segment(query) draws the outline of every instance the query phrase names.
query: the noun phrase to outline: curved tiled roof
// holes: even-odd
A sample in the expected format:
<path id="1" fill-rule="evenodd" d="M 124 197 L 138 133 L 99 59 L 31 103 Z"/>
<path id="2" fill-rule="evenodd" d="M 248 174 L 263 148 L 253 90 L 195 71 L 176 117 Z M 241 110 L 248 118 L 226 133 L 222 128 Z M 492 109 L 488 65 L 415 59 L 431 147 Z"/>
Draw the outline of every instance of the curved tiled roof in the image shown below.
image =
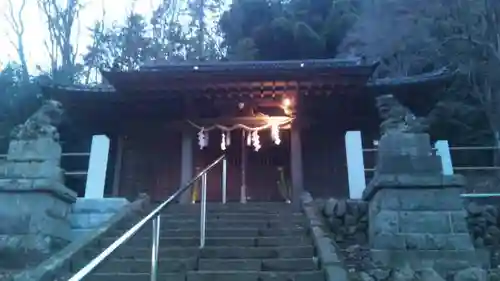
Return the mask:
<path id="1" fill-rule="evenodd" d="M 360 85 L 376 90 L 395 87 L 435 83 L 452 78 L 456 73 L 445 68 L 431 72 L 413 76 L 396 78 L 386 78 L 370 80 L 371 73 L 370 69 L 374 69 L 377 64 L 362 65 L 360 61 L 349 59 L 344 60 L 332 59 L 326 60 L 285 61 L 279 62 L 268 61 L 252 62 L 229 62 L 207 63 L 156 64 L 144 66 L 140 70 L 125 72 L 103 72 L 103 76 L 114 79 L 116 87 L 109 85 L 86 86 L 82 85 L 66 85 L 54 83 L 48 83 L 40 84 L 42 90 L 46 96 L 69 96 L 84 95 L 88 97 L 93 96 L 103 98 L 107 96 L 119 96 L 120 85 L 126 87 L 130 83 L 144 80 L 154 77 L 154 81 L 161 81 L 161 77 L 168 80 L 171 76 L 171 82 L 177 82 L 183 76 L 181 83 L 190 82 L 188 73 L 201 74 L 209 80 L 221 73 L 230 73 L 236 81 L 241 72 L 250 73 L 257 75 L 270 72 L 274 73 L 282 71 L 289 74 L 310 70 L 320 71 L 325 70 L 332 70 L 337 74 L 349 69 L 362 76 L 367 75 L 365 79 L 358 79 L 362 84 Z M 328 77 L 317 77 L 312 74 L 300 77 L 318 82 Z M 168 83 L 164 81 L 161 83 L 166 83 L 165 88 L 169 87 Z M 155 73 L 154 76 L 147 75 L 147 73 Z M 347 71 L 351 76 L 353 72 Z M 330 83 L 336 81 L 324 81 Z"/>

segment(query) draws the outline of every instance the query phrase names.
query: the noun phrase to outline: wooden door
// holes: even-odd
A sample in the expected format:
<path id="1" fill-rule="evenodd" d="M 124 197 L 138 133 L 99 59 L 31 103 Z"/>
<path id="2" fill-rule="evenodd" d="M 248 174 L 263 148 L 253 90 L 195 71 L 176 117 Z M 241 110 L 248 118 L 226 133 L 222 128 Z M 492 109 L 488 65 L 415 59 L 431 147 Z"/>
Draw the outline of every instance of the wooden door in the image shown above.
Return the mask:
<path id="1" fill-rule="evenodd" d="M 273 144 L 269 133 L 268 135 L 266 130 L 260 133 L 260 137 L 262 148 L 258 151 L 254 151 L 253 147 L 246 147 L 247 151 L 247 194 L 249 198 L 249 201 L 283 201 L 285 200 L 281 194 L 278 185 L 280 177 L 279 166 L 287 170 L 289 165 L 289 141 L 286 132 L 281 133 L 282 140 L 280 145 Z"/>

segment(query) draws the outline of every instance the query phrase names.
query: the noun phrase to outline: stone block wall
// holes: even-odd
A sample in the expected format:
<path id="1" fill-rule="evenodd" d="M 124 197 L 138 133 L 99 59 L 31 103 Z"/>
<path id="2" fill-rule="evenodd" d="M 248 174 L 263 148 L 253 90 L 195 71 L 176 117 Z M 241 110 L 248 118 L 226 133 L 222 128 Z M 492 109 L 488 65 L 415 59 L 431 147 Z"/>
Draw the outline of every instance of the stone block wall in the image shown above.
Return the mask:
<path id="1" fill-rule="evenodd" d="M 375 238 L 370 243 L 373 249 L 409 250 L 413 249 L 426 250 L 472 250 L 472 244 L 465 221 L 466 213 L 460 198 L 461 188 L 439 188 L 435 189 L 384 189 L 377 192 L 370 203 L 369 215 L 370 219 L 369 237 Z"/>
<path id="2" fill-rule="evenodd" d="M 8 193 L 0 192 L 0 268 L 18 269 L 34 265 L 43 260 L 66 245 L 70 236 L 70 230 L 67 218 L 70 209 L 69 204 L 53 197 L 52 194 L 42 193 Z"/>
<path id="3" fill-rule="evenodd" d="M 363 251 L 358 246 L 365 247 L 369 243 L 367 234 L 368 226 L 367 202 L 361 200 L 339 199 L 331 198 L 326 200 L 316 200 L 316 205 L 321 212 L 329 229 L 338 245 L 346 249 L 345 253 L 350 254 L 350 250 Z M 467 200 L 462 204 L 465 204 L 466 213 L 458 211 L 453 214 L 453 217 L 461 215 L 466 215 L 466 227 L 476 249 L 486 249 L 490 250 L 491 256 L 491 264 L 492 268 L 500 266 L 500 204 L 488 204 L 480 200 Z M 465 226 L 455 224 L 455 228 Z M 353 253 L 358 256 L 363 254 Z M 432 220 L 427 222 L 432 224 Z"/>
<path id="4" fill-rule="evenodd" d="M 12 270 L 18 270 L 38 263 L 70 242 L 71 230 L 68 218 L 72 204 L 76 199 L 76 194 L 64 186 L 63 170 L 60 168 L 61 150 L 60 144 L 52 138 L 40 138 L 27 140 L 11 140 L 6 160 L 0 166 L 0 268 Z"/>

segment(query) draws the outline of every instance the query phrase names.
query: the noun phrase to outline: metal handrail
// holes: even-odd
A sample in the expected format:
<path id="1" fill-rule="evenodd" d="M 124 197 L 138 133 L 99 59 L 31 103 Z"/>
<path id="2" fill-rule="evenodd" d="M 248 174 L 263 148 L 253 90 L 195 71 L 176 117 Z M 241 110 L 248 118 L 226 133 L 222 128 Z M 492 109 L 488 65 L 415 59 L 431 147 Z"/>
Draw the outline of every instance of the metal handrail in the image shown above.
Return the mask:
<path id="1" fill-rule="evenodd" d="M 151 276 L 151 281 L 157 281 L 157 275 L 158 249 L 159 243 L 160 221 L 160 213 L 163 209 L 177 198 L 201 178 L 202 179 L 201 202 L 200 237 L 200 248 L 204 248 L 205 240 L 206 206 L 206 195 L 207 173 L 215 166 L 225 158 L 225 155 L 222 155 L 204 169 L 193 178 L 189 182 L 179 189 L 165 201 L 147 215 L 141 220 L 133 226 L 84 267 L 71 277 L 68 281 L 79 281 L 86 277 L 90 273 L 102 262 L 114 252 L 119 247 L 131 238 L 148 222 L 153 219 L 153 230 Z"/>
<path id="2" fill-rule="evenodd" d="M 464 198 L 494 198 L 499 197 L 500 199 L 500 193 L 466 193 L 459 195 Z"/>

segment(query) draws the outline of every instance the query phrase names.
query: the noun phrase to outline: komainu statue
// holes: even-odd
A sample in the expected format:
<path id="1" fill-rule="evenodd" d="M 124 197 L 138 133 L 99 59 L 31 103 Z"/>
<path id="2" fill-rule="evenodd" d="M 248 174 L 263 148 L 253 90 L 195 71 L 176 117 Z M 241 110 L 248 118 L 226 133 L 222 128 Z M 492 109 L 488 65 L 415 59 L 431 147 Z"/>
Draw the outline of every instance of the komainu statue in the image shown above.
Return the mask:
<path id="1" fill-rule="evenodd" d="M 11 131 L 11 140 L 30 140 L 42 138 L 51 138 L 59 142 L 59 134 L 56 126 L 58 126 L 62 120 L 62 116 L 64 112 L 62 105 L 60 102 L 53 100 L 46 100 L 39 109 L 22 124 L 18 125 Z"/>
<path id="2" fill-rule="evenodd" d="M 380 130 L 382 135 L 392 132 L 421 133 L 427 132 L 429 126 L 427 118 L 421 117 L 417 117 L 407 108 L 397 101 L 393 95 L 389 94 L 390 95 L 383 95 L 376 98 L 376 104 L 380 116 L 383 120 L 380 126 Z"/>

